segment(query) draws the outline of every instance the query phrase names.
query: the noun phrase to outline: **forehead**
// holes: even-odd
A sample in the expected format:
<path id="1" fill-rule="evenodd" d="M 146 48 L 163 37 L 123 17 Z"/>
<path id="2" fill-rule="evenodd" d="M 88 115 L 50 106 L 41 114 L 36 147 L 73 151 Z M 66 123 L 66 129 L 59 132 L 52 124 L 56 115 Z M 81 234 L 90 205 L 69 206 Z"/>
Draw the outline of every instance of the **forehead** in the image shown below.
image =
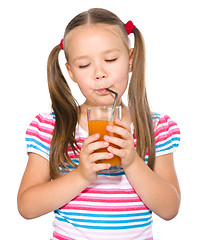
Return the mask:
<path id="1" fill-rule="evenodd" d="M 117 25 L 113 25 L 105 24 L 97 23 L 99 24 L 86 24 L 75 28 L 69 32 L 65 38 L 65 43 L 64 41 L 66 51 L 67 58 L 73 51 L 73 53 L 77 51 L 88 51 L 86 50 L 92 46 L 90 45 L 96 45 L 96 47 L 101 48 L 108 48 L 112 46 L 112 47 L 117 46 L 121 47 L 125 47 L 129 50 L 128 42 L 126 38 L 119 27 Z"/>

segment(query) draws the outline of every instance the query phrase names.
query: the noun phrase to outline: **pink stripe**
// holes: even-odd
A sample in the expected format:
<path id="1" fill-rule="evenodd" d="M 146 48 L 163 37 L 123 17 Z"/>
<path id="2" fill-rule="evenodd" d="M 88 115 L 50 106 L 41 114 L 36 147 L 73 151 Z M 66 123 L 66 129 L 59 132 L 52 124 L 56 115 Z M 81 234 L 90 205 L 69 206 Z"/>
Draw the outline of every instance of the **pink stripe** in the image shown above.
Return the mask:
<path id="1" fill-rule="evenodd" d="M 156 143 L 161 142 L 159 141 L 164 141 L 170 137 L 174 136 L 172 135 L 180 134 L 180 133 L 179 129 L 174 129 L 170 131 L 168 131 L 168 133 L 157 137 L 156 139 Z"/>
<path id="2" fill-rule="evenodd" d="M 180 131 L 178 127 L 171 130 L 169 130 L 170 128 L 166 126 L 162 126 L 164 127 L 161 127 L 158 129 L 157 130 L 155 133 L 155 137 L 157 137 L 159 134 L 168 132 L 173 131 L 177 131 L 180 135 Z"/>
<path id="3" fill-rule="evenodd" d="M 81 192 L 84 193 L 88 193 L 103 194 L 134 194 L 137 193 L 133 190 L 135 189 L 121 189 L 123 190 L 116 189 L 118 190 L 114 189 L 101 189 L 87 188 L 83 191 Z"/>
<path id="4" fill-rule="evenodd" d="M 49 144 L 51 143 L 51 139 L 47 137 L 45 137 L 41 135 L 36 131 L 28 129 L 27 128 L 26 134 L 32 136 L 34 136 L 40 139 L 40 140 Z"/>
<path id="5" fill-rule="evenodd" d="M 178 125 L 173 121 L 172 120 L 169 122 L 168 123 L 169 128 L 176 126 Z"/>
<path id="6" fill-rule="evenodd" d="M 169 120 L 171 120 L 169 116 L 167 115 L 164 116 L 159 119 L 159 123 L 165 123 Z"/>
<path id="7" fill-rule="evenodd" d="M 73 151 L 71 146 L 69 146 L 68 149 L 68 151 Z M 78 145 L 81 149 L 82 145 L 82 144 L 78 144 Z M 74 147 L 79 150 L 76 146 Z"/>
<path id="8" fill-rule="evenodd" d="M 74 154 L 69 154 L 69 157 L 75 159 L 77 159 L 80 155 L 77 154 L 77 156 Z"/>
<path id="9" fill-rule="evenodd" d="M 77 158 L 81 155 L 80 154 L 78 151 L 76 156 L 72 151 L 72 153 L 68 153 L 70 158 Z"/>
<path id="10" fill-rule="evenodd" d="M 76 240 L 69 237 L 62 235 L 56 232 L 53 233 L 53 237 L 54 237 L 60 240 Z"/>
<path id="11" fill-rule="evenodd" d="M 55 126 L 55 120 L 51 119 L 45 118 L 40 114 L 39 114 L 35 117 L 42 123 L 44 123 L 49 124 L 53 126 Z"/>
<path id="12" fill-rule="evenodd" d="M 64 206 L 60 209 L 71 209 L 78 210 L 95 211 L 100 211 L 113 212 L 130 211 L 147 210 L 149 209 L 144 205 L 128 206 L 119 206 L 115 207 L 107 206 L 98 206 L 84 205 L 68 204 Z"/>
<path id="13" fill-rule="evenodd" d="M 83 143 L 84 142 L 86 138 L 80 137 L 79 137 L 75 139 L 78 140 L 76 141 Z"/>
<path id="14" fill-rule="evenodd" d="M 54 221 L 55 231 L 58 231 L 58 233 L 60 229 L 65 229 L 67 230 L 66 235 L 68 235 L 72 236 L 76 239 L 94 239 L 98 240 L 107 239 L 112 239 L 108 237 L 111 236 L 113 236 L 113 234 L 118 234 L 116 235 L 121 237 L 119 238 L 122 240 L 129 240 L 138 239 L 142 234 L 142 237 L 146 240 L 151 240 L 154 238 L 150 238 L 148 237 L 152 236 L 152 225 L 140 228 L 128 229 L 125 231 L 117 231 L 106 230 L 88 229 L 80 229 L 79 227 L 78 232 L 71 224 L 67 224 L 55 219 Z M 58 227 L 58 228 L 56 227 L 57 225 Z"/>
<path id="15" fill-rule="evenodd" d="M 164 116 L 163 118 L 160 118 L 159 123 L 158 121 L 157 128 L 158 128 L 155 133 L 156 137 L 159 133 L 167 131 L 172 127 L 176 126 L 178 130 L 179 130 L 176 123 L 169 118 L 168 116 Z M 163 123 L 164 125 L 164 126 L 162 125 Z M 161 123 L 161 127 L 160 125 Z"/>
<path id="16" fill-rule="evenodd" d="M 136 134 L 133 134 L 134 144 L 135 149 L 136 147 L 136 142 L 137 142 L 136 138 Z"/>
<path id="17" fill-rule="evenodd" d="M 133 197 L 125 198 L 121 197 L 119 198 L 115 197 L 117 198 L 113 198 L 107 197 L 109 198 L 95 197 L 86 197 L 82 196 L 84 197 L 77 197 L 72 200 L 73 201 L 77 201 L 94 202 L 103 202 L 116 203 L 120 203 L 141 202 L 141 199 L 138 197 Z"/>
<path id="18" fill-rule="evenodd" d="M 160 124 L 161 123 L 166 123 L 170 118 L 170 117 L 166 115 L 162 117 L 159 119 Z"/>
<path id="19" fill-rule="evenodd" d="M 53 129 L 51 129 L 46 127 L 40 126 L 37 122 L 33 121 L 30 125 L 30 126 L 35 127 L 40 131 L 46 133 L 53 135 Z"/>

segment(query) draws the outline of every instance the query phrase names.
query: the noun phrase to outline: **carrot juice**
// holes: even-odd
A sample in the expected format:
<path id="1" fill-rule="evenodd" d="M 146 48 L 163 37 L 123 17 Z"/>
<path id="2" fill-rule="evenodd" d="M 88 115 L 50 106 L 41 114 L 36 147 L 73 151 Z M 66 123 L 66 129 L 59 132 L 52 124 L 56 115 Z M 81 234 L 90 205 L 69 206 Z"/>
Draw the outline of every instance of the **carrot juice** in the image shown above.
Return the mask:
<path id="1" fill-rule="evenodd" d="M 115 126 L 113 125 L 117 126 L 116 125 L 114 122 L 98 120 L 89 120 L 88 123 L 89 135 L 92 135 L 98 133 L 100 134 L 100 139 L 99 137 L 98 141 L 104 141 L 103 137 L 106 135 L 111 136 L 117 137 L 119 138 L 120 136 L 116 134 L 110 132 L 106 130 L 106 126 L 110 125 Z M 116 166 L 120 165 L 121 161 L 119 157 L 115 155 L 114 156 L 114 157 L 110 159 L 106 159 L 98 160 L 97 163 L 108 163 L 112 165 L 110 166 Z M 102 148 L 95 151 L 96 152 L 108 152 L 107 148 Z M 115 145 L 110 143 L 110 146 L 114 147 L 119 149 L 119 147 Z"/>

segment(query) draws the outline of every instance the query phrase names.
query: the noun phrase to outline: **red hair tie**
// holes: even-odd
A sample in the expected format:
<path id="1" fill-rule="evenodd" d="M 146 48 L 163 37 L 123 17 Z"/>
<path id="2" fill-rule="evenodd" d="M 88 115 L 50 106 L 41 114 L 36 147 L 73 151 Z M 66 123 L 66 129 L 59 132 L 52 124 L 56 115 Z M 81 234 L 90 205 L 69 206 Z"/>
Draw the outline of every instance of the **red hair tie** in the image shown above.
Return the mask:
<path id="1" fill-rule="evenodd" d="M 62 50 L 64 50 L 63 43 L 63 38 L 60 43 L 60 46 Z"/>
<path id="2" fill-rule="evenodd" d="M 132 30 L 136 27 L 135 26 L 132 21 L 128 21 L 125 25 L 125 28 L 128 35 L 134 31 Z"/>

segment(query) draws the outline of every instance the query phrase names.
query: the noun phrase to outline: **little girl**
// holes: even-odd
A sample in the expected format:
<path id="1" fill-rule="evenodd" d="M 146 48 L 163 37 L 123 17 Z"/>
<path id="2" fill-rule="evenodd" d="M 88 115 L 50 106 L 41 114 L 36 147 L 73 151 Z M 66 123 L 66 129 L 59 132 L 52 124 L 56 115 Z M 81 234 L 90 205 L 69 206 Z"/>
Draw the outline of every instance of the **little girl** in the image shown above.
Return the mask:
<path id="1" fill-rule="evenodd" d="M 18 206 L 20 214 L 27 219 L 32 219 L 53 211 L 55 212 L 55 219 L 53 223 L 55 230 L 51 239 L 68 240 L 74 239 L 83 240 L 101 240 L 105 239 L 126 240 L 138 239 L 145 240 L 153 239 L 152 230 L 152 212 L 164 219 L 169 220 L 175 217 L 178 212 L 180 204 L 180 191 L 173 161 L 173 153 L 179 145 L 180 137 L 180 132 L 175 122 L 166 115 L 152 113 L 149 107 L 145 87 L 145 58 L 143 38 L 140 32 L 130 20 L 126 25 L 114 14 L 103 9 L 91 9 L 78 15 L 70 22 L 66 28 L 63 40 L 51 52 L 48 61 L 48 84 L 52 103 L 53 113 L 38 114 L 29 126 L 26 132 L 26 140 L 29 159 L 18 193 Z M 99 134 L 88 136 L 86 108 L 94 106 L 113 106 L 114 96 L 106 87 L 118 93 L 117 106 L 122 106 L 122 120 L 115 120 L 116 126 L 107 126 L 108 131 L 119 135 L 120 138 L 108 136 L 104 136 L 104 141 L 98 141 Z M 61 71 L 58 60 L 58 56 L 61 49 L 63 49 L 66 57 L 66 65 L 70 78 L 77 83 L 86 100 L 81 106 L 77 104 Z M 110 168 L 109 164 L 96 163 L 97 160 L 112 158 L 115 154 L 121 158 L 121 167 L 119 171 L 114 173 L 98 172 Z M 135 38 L 134 48 L 131 50 L 128 36 L 132 32 Z M 122 101 L 122 97 L 128 85 L 128 107 Z M 106 147 L 109 152 L 96 153 L 95 150 Z M 116 144 L 118 148 L 110 147 L 111 143 Z M 129 75 L 130 71 L 132 75 L 129 83 Z"/>

